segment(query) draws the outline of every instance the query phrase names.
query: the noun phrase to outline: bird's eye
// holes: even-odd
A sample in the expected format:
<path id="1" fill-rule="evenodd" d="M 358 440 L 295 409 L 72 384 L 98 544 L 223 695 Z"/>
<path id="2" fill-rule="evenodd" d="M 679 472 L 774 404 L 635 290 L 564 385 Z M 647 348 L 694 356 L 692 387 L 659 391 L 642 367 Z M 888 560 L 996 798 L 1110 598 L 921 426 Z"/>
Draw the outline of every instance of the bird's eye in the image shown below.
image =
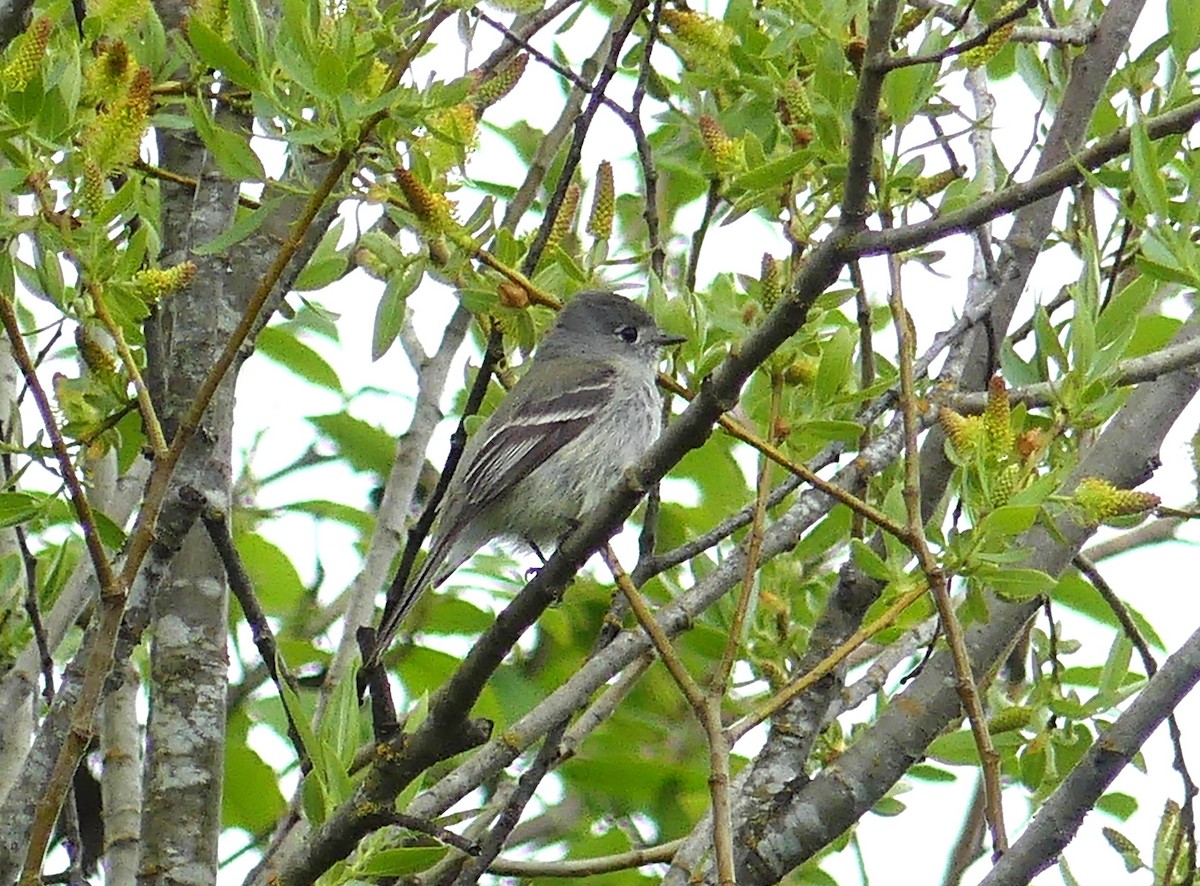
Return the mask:
<path id="1" fill-rule="evenodd" d="M 625 342 L 631 344 L 638 340 L 638 331 L 636 327 L 632 326 L 622 326 L 616 330 L 616 335 Z"/>

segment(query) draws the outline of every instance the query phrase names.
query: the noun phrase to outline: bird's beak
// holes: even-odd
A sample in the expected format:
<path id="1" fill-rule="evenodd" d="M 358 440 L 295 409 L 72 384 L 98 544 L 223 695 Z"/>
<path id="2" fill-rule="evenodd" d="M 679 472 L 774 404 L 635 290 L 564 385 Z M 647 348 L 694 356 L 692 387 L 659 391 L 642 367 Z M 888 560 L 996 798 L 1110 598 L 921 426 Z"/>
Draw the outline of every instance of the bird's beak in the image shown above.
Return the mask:
<path id="1" fill-rule="evenodd" d="M 688 340 L 685 336 L 668 334 L 660 330 L 655 338 L 654 343 L 660 347 L 664 347 L 679 344 Z"/>

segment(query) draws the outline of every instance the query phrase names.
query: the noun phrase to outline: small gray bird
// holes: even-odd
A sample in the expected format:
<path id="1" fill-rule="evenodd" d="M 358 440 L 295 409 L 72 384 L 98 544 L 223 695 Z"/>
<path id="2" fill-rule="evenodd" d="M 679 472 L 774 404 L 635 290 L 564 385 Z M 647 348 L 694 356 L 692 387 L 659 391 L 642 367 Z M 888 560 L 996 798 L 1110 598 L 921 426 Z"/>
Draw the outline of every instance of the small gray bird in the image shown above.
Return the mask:
<path id="1" fill-rule="evenodd" d="M 497 538 L 520 542 L 539 552 L 562 538 L 581 517 L 598 505 L 623 474 L 652 444 L 661 431 L 661 404 L 655 381 L 661 348 L 686 340 L 663 332 L 646 309 L 608 290 L 577 294 L 561 311 L 555 324 L 541 342 L 526 372 L 501 404 L 467 443 L 459 467 L 447 490 L 429 554 L 390 612 L 385 613 L 377 632 L 375 657 L 383 653 L 427 586 L 440 584 L 483 545 Z"/>

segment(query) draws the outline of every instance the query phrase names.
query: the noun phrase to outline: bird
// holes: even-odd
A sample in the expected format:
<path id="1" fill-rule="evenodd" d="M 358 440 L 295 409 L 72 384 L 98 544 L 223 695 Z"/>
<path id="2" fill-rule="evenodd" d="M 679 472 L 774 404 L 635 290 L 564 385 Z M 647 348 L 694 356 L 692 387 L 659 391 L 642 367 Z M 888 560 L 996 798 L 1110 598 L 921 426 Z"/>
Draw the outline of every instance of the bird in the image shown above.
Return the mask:
<path id="1" fill-rule="evenodd" d="M 608 289 L 580 292 L 566 304 L 536 350 L 525 372 L 496 410 L 470 438 L 443 500 L 427 557 L 403 591 L 381 616 L 372 656 L 374 662 L 385 651 L 426 589 L 441 584 L 482 546 L 496 539 L 519 542 L 538 554 L 561 539 L 594 507 L 650 446 L 661 432 L 661 402 L 656 386 L 656 372 L 663 348 L 683 342 L 687 338 L 662 331 L 648 310 Z"/>

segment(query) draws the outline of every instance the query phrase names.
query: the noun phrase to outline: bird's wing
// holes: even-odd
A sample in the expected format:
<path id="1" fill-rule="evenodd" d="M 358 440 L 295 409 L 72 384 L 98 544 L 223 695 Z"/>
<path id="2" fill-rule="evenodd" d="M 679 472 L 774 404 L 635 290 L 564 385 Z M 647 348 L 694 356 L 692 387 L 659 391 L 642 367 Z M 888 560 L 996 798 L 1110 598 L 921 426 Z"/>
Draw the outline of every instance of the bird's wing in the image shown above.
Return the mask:
<path id="1" fill-rule="evenodd" d="M 466 526 L 483 510 L 509 492 L 517 483 L 581 433 L 615 394 L 616 371 L 608 365 L 556 360 L 535 369 L 555 372 L 554 399 L 526 397 L 519 384 L 473 438 L 452 484 L 465 494 L 445 497 L 457 503 L 456 509 L 441 514 L 439 533 L 425 561 L 395 602 L 386 608 L 377 633 L 376 658 L 386 650 L 407 615 L 430 583 L 436 583 L 439 572 L 458 566 L 443 562 Z"/>
<path id="2" fill-rule="evenodd" d="M 610 366 L 554 361 L 544 367 L 544 371 L 557 371 L 554 397 L 550 400 L 521 397 L 518 386 L 480 431 L 481 437 L 473 448 L 472 457 L 462 467 L 463 508 L 452 523 L 463 525 L 488 506 L 509 492 L 517 483 L 581 433 L 614 395 L 616 372 Z"/>

